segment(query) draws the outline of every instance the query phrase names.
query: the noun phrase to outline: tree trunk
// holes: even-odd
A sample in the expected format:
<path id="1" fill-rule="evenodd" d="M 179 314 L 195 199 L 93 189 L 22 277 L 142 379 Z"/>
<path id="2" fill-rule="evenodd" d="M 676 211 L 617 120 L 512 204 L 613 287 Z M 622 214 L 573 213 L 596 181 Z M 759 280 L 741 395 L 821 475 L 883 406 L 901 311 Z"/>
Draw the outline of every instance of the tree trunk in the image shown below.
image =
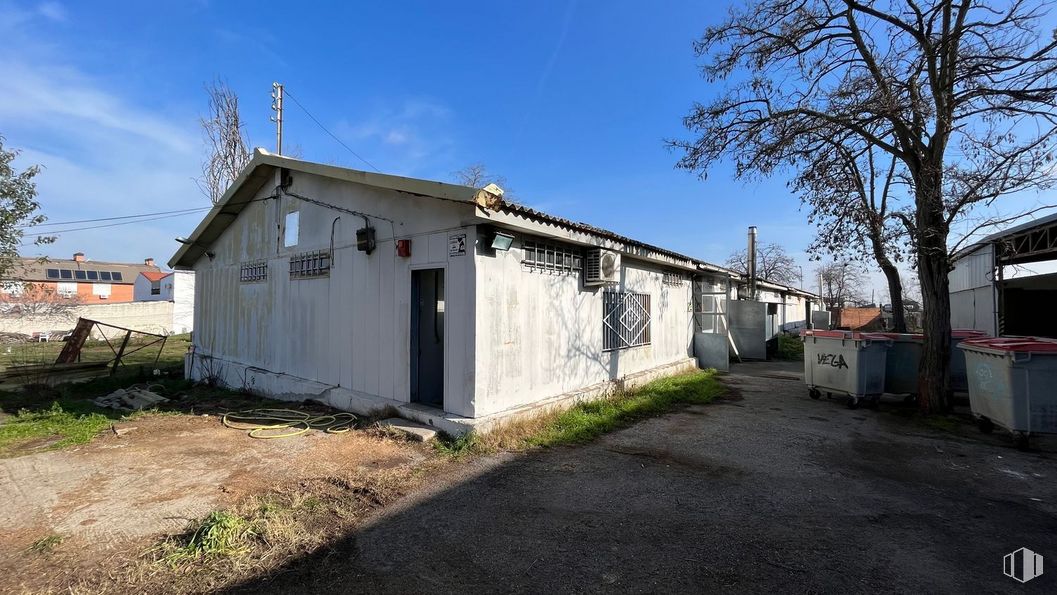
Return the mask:
<path id="1" fill-rule="evenodd" d="M 887 280 L 893 317 L 892 322 L 892 332 L 901 333 L 906 333 L 907 329 L 903 299 L 903 293 L 900 275 L 898 270 L 894 264 L 885 257 L 884 262 L 879 261 L 878 263 Z"/>
<path id="2" fill-rule="evenodd" d="M 898 269 L 885 252 L 881 236 L 883 231 L 875 226 L 871 230 L 870 237 L 875 259 L 887 280 L 893 315 L 893 326 L 892 331 L 898 333 L 907 333 L 902 285 Z"/>
<path id="3" fill-rule="evenodd" d="M 946 410 L 949 387 L 951 328 L 949 288 L 949 256 L 947 248 L 948 227 L 945 221 L 938 178 L 925 184 L 919 183 L 916 190 L 917 214 L 917 245 L 918 269 L 923 301 L 923 319 L 924 342 L 919 372 L 919 405 L 923 413 L 934 413 Z"/>

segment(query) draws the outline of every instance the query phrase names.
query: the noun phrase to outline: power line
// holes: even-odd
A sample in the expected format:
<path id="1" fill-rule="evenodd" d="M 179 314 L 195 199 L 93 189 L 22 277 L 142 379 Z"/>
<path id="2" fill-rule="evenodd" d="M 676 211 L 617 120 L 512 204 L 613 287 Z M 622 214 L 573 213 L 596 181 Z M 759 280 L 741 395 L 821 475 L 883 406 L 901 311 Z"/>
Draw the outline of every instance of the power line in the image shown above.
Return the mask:
<path id="1" fill-rule="evenodd" d="M 298 107 L 326 133 L 353 155 L 369 166 L 377 172 L 382 173 L 379 169 L 366 159 L 357 153 L 333 133 L 329 130 L 299 102 L 295 96 L 289 92 L 289 90 L 284 88 L 285 96 L 289 97 Z"/>
<path id="2" fill-rule="evenodd" d="M 170 211 L 166 211 L 133 215 L 109 217 L 92 219 L 74 220 L 59 222 L 46 221 L 42 223 L 35 225 L 20 226 L 18 229 L 24 230 L 39 227 L 48 227 L 62 225 L 78 224 L 131 219 L 137 219 L 143 217 L 151 217 L 160 215 L 179 214 L 188 214 L 208 210 L 213 207 L 199 207 L 194 208 Z"/>
<path id="3" fill-rule="evenodd" d="M 194 214 L 193 213 L 179 213 L 153 217 L 145 219 L 139 219 L 132 221 L 124 221 L 115 223 L 67 229 L 37 231 L 33 231 L 31 235 L 60 235 L 72 232 L 89 230 L 107 228 L 118 226 L 149 222 Z"/>

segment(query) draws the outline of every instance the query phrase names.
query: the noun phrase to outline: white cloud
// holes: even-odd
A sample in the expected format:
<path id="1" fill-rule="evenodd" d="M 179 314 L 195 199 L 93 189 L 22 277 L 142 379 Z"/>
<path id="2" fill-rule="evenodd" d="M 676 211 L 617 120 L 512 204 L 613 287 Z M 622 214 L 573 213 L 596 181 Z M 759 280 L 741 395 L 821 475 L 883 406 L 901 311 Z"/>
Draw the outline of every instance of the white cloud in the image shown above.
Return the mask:
<path id="1" fill-rule="evenodd" d="M 27 64 L 11 57 L 2 57 L 0 61 L 0 68 L 6 75 L 0 78 L 0 119 L 64 134 L 85 131 L 108 134 L 121 133 L 138 137 L 142 140 L 183 153 L 193 152 L 195 144 L 186 129 L 175 126 L 166 118 L 139 109 L 72 68 L 63 66 Z"/>
<path id="2" fill-rule="evenodd" d="M 66 22 L 67 14 L 65 9 L 59 2 L 49 1 L 41 3 L 37 7 L 37 13 L 49 20 L 57 22 Z"/>
<path id="3" fill-rule="evenodd" d="M 453 170 L 455 141 L 451 129 L 452 111 L 444 105 L 425 99 L 411 98 L 397 104 L 373 109 L 366 118 L 355 121 L 340 119 L 331 130 L 357 153 L 385 172 L 433 178 L 447 178 L 447 173 Z M 330 154 L 339 156 L 328 160 L 362 170 L 366 165 L 337 145 Z"/>
<path id="4" fill-rule="evenodd" d="M 66 52 L 39 40 L 32 23 L 41 18 L 9 13 L 0 20 L 0 34 L 10 37 L 14 50 L 0 56 L 0 119 L 6 147 L 22 149 L 17 166 L 42 165 L 42 170 L 36 179 L 42 211 L 53 221 L 91 219 L 209 205 L 192 180 L 199 172 L 201 143 L 195 114 L 149 109 L 108 82 L 92 76 L 68 61 Z M 137 261 L 148 255 L 165 262 L 177 249 L 174 237 L 187 234 L 199 222 L 196 215 L 162 221 L 62 234 L 54 245 L 24 248 L 24 253 L 66 258 L 75 251 L 83 251 L 96 260 Z M 51 19 L 60 14 L 52 10 Z"/>

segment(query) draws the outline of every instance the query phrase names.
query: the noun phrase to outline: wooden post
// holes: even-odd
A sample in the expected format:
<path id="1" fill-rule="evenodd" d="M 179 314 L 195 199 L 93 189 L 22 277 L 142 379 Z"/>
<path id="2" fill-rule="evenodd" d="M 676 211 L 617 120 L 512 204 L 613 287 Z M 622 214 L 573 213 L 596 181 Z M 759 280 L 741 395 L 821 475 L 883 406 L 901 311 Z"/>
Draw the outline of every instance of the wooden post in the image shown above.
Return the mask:
<path id="1" fill-rule="evenodd" d="M 118 368 L 121 363 L 121 359 L 123 354 L 130 339 L 132 332 L 131 330 L 128 330 L 117 353 L 115 358 L 113 367 L 110 374 L 112 376 L 116 374 Z"/>

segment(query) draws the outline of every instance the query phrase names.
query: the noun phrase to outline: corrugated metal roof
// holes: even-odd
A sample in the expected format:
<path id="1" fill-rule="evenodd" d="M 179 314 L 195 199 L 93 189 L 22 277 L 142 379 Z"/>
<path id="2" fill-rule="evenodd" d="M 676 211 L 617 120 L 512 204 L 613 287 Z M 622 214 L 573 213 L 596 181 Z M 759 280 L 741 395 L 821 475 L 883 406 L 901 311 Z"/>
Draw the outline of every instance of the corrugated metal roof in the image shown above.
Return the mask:
<path id="1" fill-rule="evenodd" d="M 415 195 L 480 206 L 475 200 L 480 190 L 473 187 L 370 172 L 294 159 L 270 153 L 258 148 L 250 162 L 218 203 L 206 216 L 169 262 L 170 267 L 191 267 L 210 245 L 236 217 L 277 168 L 284 168 Z M 556 226 L 635 247 L 674 259 L 682 260 L 702 270 L 724 274 L 740 279 L 744 276 L 730 269 L 628 237 L 606 229 L 556 216 L 522 205 L 499 200 L 492 208 L 497 211 Z M 787 292 L 810 296 L 815 295 L 797 288 L 765 282 L 771 287 Z"/>

